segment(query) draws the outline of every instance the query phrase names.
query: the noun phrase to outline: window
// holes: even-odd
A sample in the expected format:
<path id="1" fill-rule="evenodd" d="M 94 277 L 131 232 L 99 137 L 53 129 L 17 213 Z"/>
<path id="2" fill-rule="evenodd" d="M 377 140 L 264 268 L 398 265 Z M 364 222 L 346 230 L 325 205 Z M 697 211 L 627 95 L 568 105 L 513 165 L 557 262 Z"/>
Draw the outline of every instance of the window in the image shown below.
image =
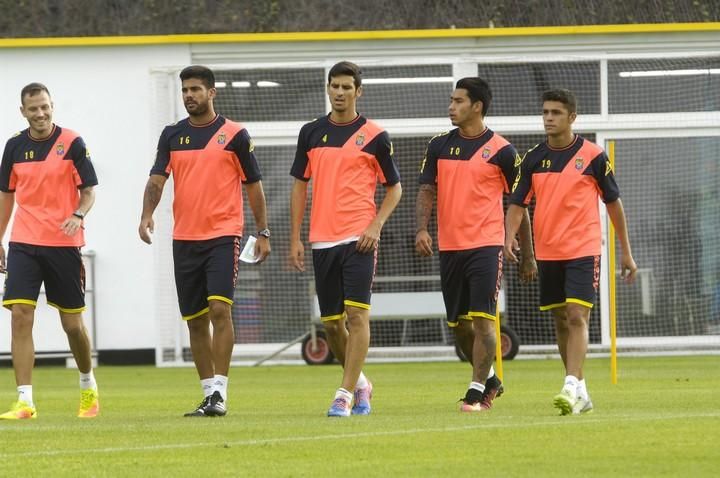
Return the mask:
<path id="1" fill-rule="evenodd" d="M 326 81 L 323 69 L 275 69 L 229 70 L 221 71 L 216 74 L 216 85 L 218 94 L 215 100 L 216 111 L 231 119 L 240 122 L 263 121 L 309 121 L 325 113 L 325 87 Z"/>
<path id="2" fill-rule="evenodd" d="M 413 66 L 371 67 L 363 68 L 363 95 L 358 102 L 358 111 L 370 118 L 406 118 L 443 117 L 447 116 L 447 108 L 449 104 L 449 98 L 454 86 L 451 65 L 415 65 Z"/>
<path id="3" fill-rule="evenodd" d="M 574 92 L 578 100 L 578 114 L 600 114 L 600 77 L 599 62 L 556 62 L 554 63 L 534 63 L 501 65 L 479 64 L 478 75 L 489 82 L 493 95 L 493 99 L 488 116 L 512 116 L 541 115 L 541 98 L 544 91 L 554 88 L 565 88 Z"/>
<path id="4" fill-rule="evenodd" d="M 609 113 L 650 113 L 673 112 L 720 111 L 720 57 L 707 58 L 635 60 L 612 61 L 608 62 Z"/>

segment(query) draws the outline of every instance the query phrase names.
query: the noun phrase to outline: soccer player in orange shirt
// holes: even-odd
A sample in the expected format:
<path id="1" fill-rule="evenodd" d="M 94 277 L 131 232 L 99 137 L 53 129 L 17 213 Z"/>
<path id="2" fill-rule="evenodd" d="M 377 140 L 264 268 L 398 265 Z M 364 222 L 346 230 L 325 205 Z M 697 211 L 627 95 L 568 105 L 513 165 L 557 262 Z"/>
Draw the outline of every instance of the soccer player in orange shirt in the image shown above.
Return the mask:
<path id="1" fill-rule="evenodd" d="M 506 218 L 505 254 L 512 260 L 516 260 L 511 248 L 512 240 L 519 226 L 523 212 L 535 194 L 536 200 L 533 227 L 540 282 L 540 310 L 551 310 L 554 318 L 559 351 L 566 370 L 564 386 L 553 402 L 562 415 L 586 413 L 592 410 L 593 405 L 588 393 L 583 372 L 583 366 L 587 351 L 590 312 L 595 300 L 599 282 L 601 243 L 601 228 L 599 210 L 599 198 L 605 203 L 608 214 L 615 228 L 622 247 L 621 276 L 629 283 L 634 280 L 637 268 L 632 256 L 623 207 L 611 165 L 605 152 L 597 145 L 574 133 L 572 127 L 577 115 L 577 100 L 572 92 L 562 89 L 546 91 L 542 97 L 542 114 L 547 140 L 527 152 L 514 183 L 510 206 Z"/>
<path id="2" fill-rule="evenodd" d="M 184 416 L 201 417 L 226 415 L 228 376 L 234 341 L 231 307 L 237 279 L 241 237 L 244 224 L 241 185 L 245 188 L 258 232 L 254 253 L 261 263 L 270 252 L 265 198 L 252 140 L 244 126 L 215 113 L 213 102 L 216 95 L 214 72 L 204 66 L 190 66 L 181 71 L 182 98 L 189 117 L 164 128 L 159 141 L 156 159 L 145 190 L 139 233 L 142 240 L 149 244 L 154 227 L 152 215 L 160 200 L 163 188 L 170 174 L 174 177 L 173 213 L 174 217 L 173 244 L 174 271 L 180 311 L 188 326 L 192 353 L 204 396 L 199 405 Z"/>
<path id="3" fill-rule="evenodd" d="M 327 416 L 336 417 L 370 414 L 372 385 L 362 371 L 368 350 L 370 337 L 369 324 L 371 289 L 382 228 L 400 200 L 402 190 L 389 136 L 381 127 L 357 113 L 356 104 L 362 93 L 362 76 L 358 66 L 349 62 L 340 62 L 332 67 L 328 76 L 327 92 L 331 106 L 330 114 L 304 125 L 299 134 L 296 155 L 290 173 L 295 179 L 291 195 L 291 230 L 289 262 L 295 270 L 304 271 L 304 246 L 300 235 L 307 199 L 308 181 L 313 180 L 309 239 L 312 249 L 316 288 L 323 323 L 331 349 L 344 368 L 342 381 Z M 385 196 L 378 211 L 374 199 L 377 181 L 385 185 Z"/>
<path id="4" fill-rule="evenodd" d="M 496 348 L 495 319 L 502 269 L 504 234 L 503 194 L 509 192 L 514 176 L 514 168 L 520 161 L 515 148 L 505 139 L 485 126 L 484 119 L 490 107 L 492 94 L 488 83 L 479 77 L 468 77 L 458 81 L 451 95 L 448 111 L 451 123 L 458 128 L 434 137 L 429 143 L 421 165 L 420 186 L 416 200 L 416 250 L 423 258 L 433 255 L 432 237 L 427 230 L 436 196 L 442 292 L 447 314 L 447 323 L 453 330 L 459 346 L 473 366 L 472 380 L 459 408 L 464 412 L 480 412 L 491 409 L 494 398 L 503 392 L 503 387 L 493 368 Z M 532 249 L 529 219 L 525 213 L 524 226 L 521 231 L 522 256 L 521 279 L 525 281 L 535 279 L 536 269 Z"/>
<path id="5" fill-rule="evenodd" d="M 58 309 L 62 325 L 80 373 L 81 398 L 78 417 L 93 418 L 99 414 L 99 401 L 96 383 L 92 368 L 91 346 L 87 331 L 83 323 L 82 312 L 85 308 L 85 273 L 80 250 L 84 243 L 83 220 L 94 204 L 97 178 L 83 139 L 74 131 L 56 125 L 52 122 L 54 107 L 47 87 L 39 83 L 32 83 L 22 88 L 20 111 L 29 123 L 29 128 L 18 133 L 7 142 L 0 168 L 0 238 L 4 237 L 15 203 L 17 203 L 6 263 L 5 251 L 0 244 L 0 268 L 6 275 L 3 306 L 11 310 L 12 356 L 19 396 L 10 411 L 0 415 L 0 419 L 31 419 L 37 416 L 32 390 L 32 371 L 34 363 L 34 346 L 32 334 L 35 309 L 41 285 L 44 281 L 48 304 Z"/>

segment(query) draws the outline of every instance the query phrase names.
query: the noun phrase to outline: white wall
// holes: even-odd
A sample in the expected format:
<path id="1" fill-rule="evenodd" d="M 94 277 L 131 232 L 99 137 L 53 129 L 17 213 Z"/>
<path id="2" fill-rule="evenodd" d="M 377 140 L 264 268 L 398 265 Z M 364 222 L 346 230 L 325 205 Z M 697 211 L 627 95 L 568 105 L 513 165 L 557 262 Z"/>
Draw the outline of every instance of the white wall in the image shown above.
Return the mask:
<path id="1" fill-rule="evenodd" d="M 99 181 L 96 191 L 96 204 L 86 220 L 86 249 L 96 251 L 96 348 L 100 350 L 150 348 L 155 346 L 154 288 L 153 249 L 139 240 L 137 231 L 145 182 L 152 164 L 160 130 L 152 121 L 151 68 L 167 66 L 184 66 L 190 62 L 189 45 L 43 48 L 2 48 L 0 52 L 0 134 L 3 144 L 16 131 L 26 128 L 27 124 L 19 112 L 19 91 L 29 82 L 40 81 L 49 87 L 55 106 L 54 120 L 57 124 L 76 130 L 83 136 L 90 150 Z M 10 313 L 3 310 L 0 314 L 0 354 L 10 350 Z M 46 330 L 43 326 L 45 319 L 58 314 L 39 311 L 36 338 Z M 50 330 L 59 331 L 59 325 L 50 323 Z M 9 229 L 3 242 L 7 248 Z"/>

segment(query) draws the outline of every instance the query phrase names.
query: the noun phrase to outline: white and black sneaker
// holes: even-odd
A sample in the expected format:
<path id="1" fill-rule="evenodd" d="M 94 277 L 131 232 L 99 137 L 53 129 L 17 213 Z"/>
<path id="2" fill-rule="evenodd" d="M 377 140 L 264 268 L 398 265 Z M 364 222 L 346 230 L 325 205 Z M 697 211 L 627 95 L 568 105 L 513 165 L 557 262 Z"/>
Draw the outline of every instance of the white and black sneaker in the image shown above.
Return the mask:
<path id="1" fill-rule="evenodd" d="M 211 396 L 206 396 L 203 400 L 197 407 L 196 409 L 190 412 L 184 414 L 184 417 L 202 417 L 211 416 L 206 413 L 206 409 L 210 404 L 211 400 Z"/>
<path id="2" fill-rule="evenodd" d="M 209 398 L 209 404 L 205 405 L 204 411 L 205 415 L 210 416 L 225 416 L 227 412 L 224 399 L 222 397 L 219 391 L 215 391 Z"/>

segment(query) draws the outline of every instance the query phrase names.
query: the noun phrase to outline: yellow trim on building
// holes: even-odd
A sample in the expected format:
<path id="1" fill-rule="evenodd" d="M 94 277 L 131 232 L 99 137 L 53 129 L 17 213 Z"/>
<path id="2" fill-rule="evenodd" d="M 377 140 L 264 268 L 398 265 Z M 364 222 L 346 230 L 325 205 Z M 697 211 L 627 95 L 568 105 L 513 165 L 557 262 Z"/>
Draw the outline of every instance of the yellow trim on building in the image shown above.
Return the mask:
<path id="1" fill-rule="evenodd" d="M 52 306 L 60 311 L 65 313 L 69 313 L 73 314 L 80 313 L 86 310 L 86 306 L 85 306 L 78 308 L 64 308 L 52 302 L 48 301 L 48 305 Z"/>
<path id="2" fill-rule="evenodd" d="M 191 320 L 209 312 L 209 307 L 207 307 L 202 310 L 196 313 L 189 316 L 183 316 L 182 319 L 186 321 Z"/>
<path id="3" fill-rule="evenodd" d="M 250 33 L 198 34 L 72 37 L 30 38 L 8 38 L 0 39 L 0 48 L 15 48 L 113 46 L 179 44 L 305 42 L 332 41 L 402 40 L 413 39 L 479 38 L 498 37 L 565 35 L 635 34 L 648 33 L 720 32 L 720 22 L 699 22 L 697 23 L 666 23 L 606 25 L 585 25 L 581 26 L 481 28 L 394 30 L 325 32 Z"/>
<path id="4" fill-rule="evenodd" d="M 3 306 L 9 309 L 11 305 L 18 304 L 32 305 L 34 307 L 38 306 L 37 305 L 37 301 L 26 299 L 12 299 L 8 300 L 4 300 L 2 304 L 3 304 Z"/>
<path id="5" fill-rule="evenodd" d="M 478 317 L 494 321 L 497 320 L 495 316 L 491 314 L 483 312 L 476 312 L 470 311 L 467 316 L 474 318 Z"/>
<path id="6" fill-rule="evenodd" d="M 344 314 L 338 314 L 334 315 L 322 317 L 320 319 L 321 322 L 327 322 L 337 320 L 341 320 L 344 316 Z"/>
<path id="7" fill-rule="evenodd" d="M 568 298 L 567 300 L 566 298 L 566 303 L 573 303 L 577 304 L 582 305 L 591 309 L 592 309 L 594 305 L 593 303 L 574 298 Z"/>
<path id="8" fill-rule="evenodd" d="M 224 302 L 231 305 L 233 304 L 233 300 L 227 298 L 223 296 L 216 295 L 212 295 L 207 298 L 208 301 L 212 300 L 216 300 Z"/>
<path id="9" fill-rule="evenodd" d="M 564 302 L 562 303 L 560 303 L 552 304 L 544 306 L 540 306 L 539 308 L 541 311 L 545 311 L 562 307 L 566 306 L 566 303 Z"/>
<path id="10" fill-rule="evenodd" d="M 346 306 L 350 306 L 359 308 L 367 310 L 370 310 L 370 305 L 368 304 L 363 303 L 349 300 L 344 300 L 344 305 Z"/>

